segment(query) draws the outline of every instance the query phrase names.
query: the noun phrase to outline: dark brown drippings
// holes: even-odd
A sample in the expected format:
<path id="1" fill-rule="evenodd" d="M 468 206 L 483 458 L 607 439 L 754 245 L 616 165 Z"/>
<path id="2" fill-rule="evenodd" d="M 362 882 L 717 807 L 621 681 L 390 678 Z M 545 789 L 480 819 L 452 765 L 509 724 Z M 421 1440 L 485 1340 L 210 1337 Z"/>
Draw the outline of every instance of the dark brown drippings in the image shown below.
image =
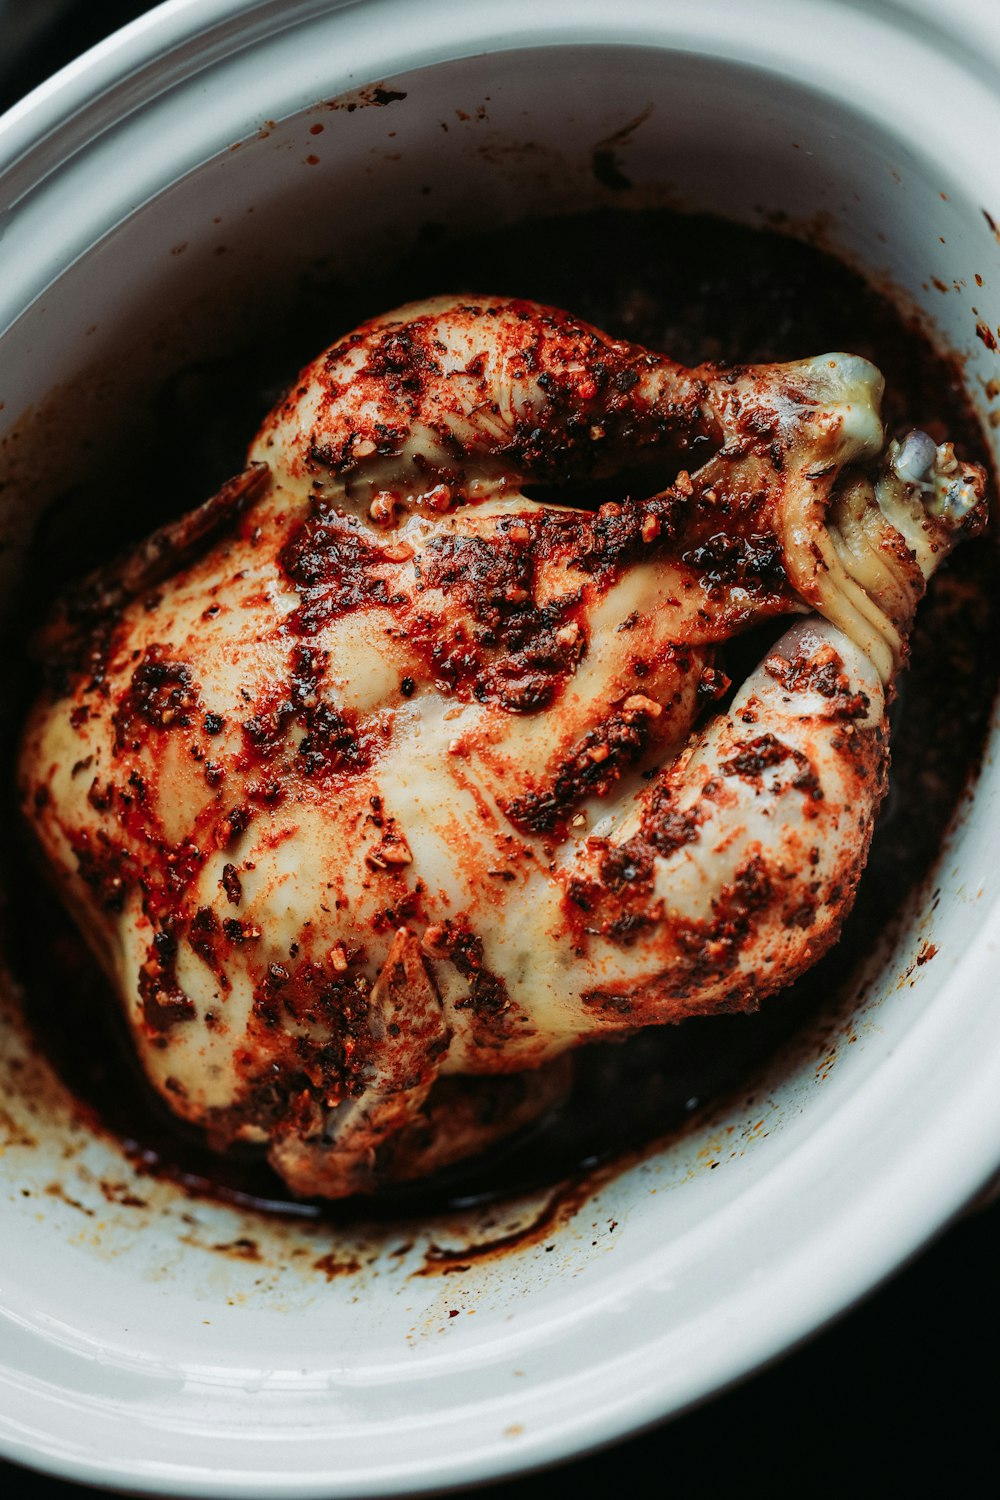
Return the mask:
<path id="1" fill-rule="evenodd" d="M 560 304 L 593 323 L 689 363 L 801 358 L 828 349 L 847 349 L 874 360 L 886 375 L 885 415 L 890 433 L 921 426 L 939 441 L 950 437 L 963 457 L 986 461 L 984 442 L 961 391 L 960 373 L 850 272 L 813 249 L 776 236 L 704 219 L 653 214 L 603 214 L 530 226 L 532 255 L 524 256 L 524 228 L 449 248 L 441 245 L 359 290 L 306 285 L 272 330 L 257 324 L 258 347 L 171 384 L 162 394 L 161 420 L 190 435 L 190 467 L 180 498 L 171 473 L 151 473 L 144 515 L 152 522 L 215 487 L 220 472 L 237 472 L 249 433 L 275 387 L 315 352 L 316 327 L 336 332 L 399 303 L 467 285 L 472 265 L 480 287 Z M 892 781 L 856 906 L 839 943 L 823 962 L 754 1015 L 695 1021 L 580 1051 L 572 1099 L 527 1136 L 434 1184 L 395 1189 L 362 1215 L 408 1216 L 560 1180 L 679 1126 L 701 1105 L 745 1083 L 784 1040 L 855 986 L 857 969 L 936 858 L 942 837 L 976 767 L 997 684 L 1000 616 L 991 539 L 961 548 L 931 585 L 913 633 L 912 662 L 894 706 Z M 7 850 L 11 945 L 28 988 L 30 1017 L 43 1046 L 93 1122 L 113 1132 L 141 1170 L 172 1178 L 186 1190 L 274 1213 L 345 1218 L 358 1208 L 303 1204 L 251 1153 L 215 1156 L 197 1135 L 180 1130 L 140 1083 L 107 986 L 45 886 L 25 878 L 19 849 Z M 302 598 L 302 651 L 324 612 L 380 606 L 392 598 L 392 563 L 382 557 L 354 570 L 373 594 L 352 594 L 351 537 L 338 520 L 319 517 L 284 559 Z M 116 493 L 113 478 L 55 508 L 40 532 L 38 573 L 53 590 L 78 566 L 99 562 L 103 516 L 129 516 L 127 489 Z M 592 557 L 583 549 L 581 574 L 594 577 L 613 552 L 616 565 L 641 547 L 642 500 L 674 477 L 669 459 L 662 475 L 647 469 L 609 489 L 598 480 L 560 498 L 594 505 Z M 266 1029 L 270 1006 L 320 1012 L 331 1003 L 346 1026 L 366 997 L 345 1008 L 323 977 L 293 971 L 258 996 L 258 1021 Z M 215 737 L 223 728 L 221 717 L 200 707 L 179 672 L 138 705 L 137 733 L 151 730 L 162 700 Z M 356 725 L 308 723 L 316 772 L 355 753 Z M 93 850 L 75 851 L 112 907 L 136 873 Z M 524 649 L 542 654 L 526 664 L 545 687 L 571 668 L 533 619 Z M 725 647 L 720 665 L 736 683 L 769 646 L 772 632 L 764 630 Z M 751 569 L 766 575 L 768 558 L 706 554 L 695 559 L 738 581 Z M 303 654 L 294 669 L 301 688 L 291 711 L 309 713 L 321 664 Z M 487 1012 L 503 1003 L 469 958 L 470 1002 Z M 604 873 L 609 884 L 642 883 L 648 872 L 625 863 Z M 749 758 L 770 755 L 765 726 L 747 728 Z M 676 848 L 692 834 L 679 814 L 675 824 L 659 819 Z M 623 502 L 630 487 L 632 502 L 601 524 L 596 514 L 601 501 Z M 213 963 L 214 935 L 194 928 L 203 961 Z M 239 807 L 226 814 L 234 836 L 253 814 Z M 238 877 L 228 876 L 233 920 L 238 921 Z M 287 1112 L 291 1088 L 269 1106 Z M 524 818 L 549 818 L 548 810 L 532 806 Z M 810 921 L 807 902 L 790 920 Z M 510 612 L 533 607 L 515 596 Z"/>

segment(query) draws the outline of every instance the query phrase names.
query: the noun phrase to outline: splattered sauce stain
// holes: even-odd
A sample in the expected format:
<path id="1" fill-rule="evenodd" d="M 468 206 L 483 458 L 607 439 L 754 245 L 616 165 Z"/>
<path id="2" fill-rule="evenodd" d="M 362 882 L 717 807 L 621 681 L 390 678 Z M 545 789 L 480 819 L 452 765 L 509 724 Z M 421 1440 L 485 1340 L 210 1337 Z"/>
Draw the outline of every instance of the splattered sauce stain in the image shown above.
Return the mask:
<path id="1" fill-rule="evenodd" d="M 361 1262 L 357 1257 L 339 1255 L 331 1251 L 315 1259 L 312 1263 L 312 1269 L 323 1274 L 328 1282 L 338 1277 L 356 1274 L 361 1270 Z"/>

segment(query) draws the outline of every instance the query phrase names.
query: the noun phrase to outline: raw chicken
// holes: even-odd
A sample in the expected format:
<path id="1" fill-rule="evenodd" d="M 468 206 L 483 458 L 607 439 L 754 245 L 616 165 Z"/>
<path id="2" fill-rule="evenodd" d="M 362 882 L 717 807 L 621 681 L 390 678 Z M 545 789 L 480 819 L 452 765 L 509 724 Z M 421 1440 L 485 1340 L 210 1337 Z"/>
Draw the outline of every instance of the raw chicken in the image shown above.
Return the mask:
<path id="1" fill-rule="evenodd" d="M 548 308 L 513 300 L 443 299 L 405 308 L 357 329 L 309 366 L 254 440 L 247 470 L 205 506 L 75 591 L 44 634 L 54 685 L 30 715 L 19 766 L 24 806 L 59 886 L 115 984 L 147 1076 L 178 1116 L 204 1128 L 214 1145 L 257 1141 L 296 1192 L 338 1197 L 432 1170 L 518 1128 L 563 1087 L 566 1053 L 581 1041 L 700 1014 L 750 1009 L 817 960 L 837 936 L 864 864 L 888 764 L 885 707 L 926 578 L 958 537 L 984 524 L 985 473 L 917 432 L 883 450 L 878 370 L 843 353 L 787 365 L 689 370 Z M 735 632 L 780 614 L 799 616 L 721 714 L 696 731 L 704 707 L 729 687 L 714 653 Z M 655 461 L 676 478 L 658 493 L 582 509 L 565 496 Z"/>

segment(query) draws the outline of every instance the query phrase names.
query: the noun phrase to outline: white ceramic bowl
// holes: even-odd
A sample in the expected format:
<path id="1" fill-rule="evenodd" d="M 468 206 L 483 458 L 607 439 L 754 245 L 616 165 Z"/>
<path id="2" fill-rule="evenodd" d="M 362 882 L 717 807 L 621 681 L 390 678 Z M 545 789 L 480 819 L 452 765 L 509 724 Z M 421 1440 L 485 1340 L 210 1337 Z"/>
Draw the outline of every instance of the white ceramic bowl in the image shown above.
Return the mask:
<path id="1" fill-rule="evenodd" d="M 585 1450 L 687 1406 L 786 1349 L 874 1285 L 957 1211 L 1000 1165 L 1000 1008 L 996 1006 L 998 769 L 990 758 L 947 849 L 934 911 L 915 911 L 891 951 L 875 956 L 866 998 L 816 1054 L 808 1038 L 748 1104 L 617 1175 L 521 1252 L 447 1276 L 413 1276 L 431 1239 L 456 1245 L 485 1231 L 475 1217 L 398 1233 L 263 1224 L 134 1175 L 114 1147 L 77 1124 L 6 1022 L 1 1039 L 0 1453 L 61 1474 L 136 1491 L 251 1497 L 398 1493 L 492 1477 Z M 774 210 L 822 225 L 826 242 L 900 291 L 968 361 L 969 393 L 987 417 L 999 361 L 975 332 L 1000 320 L 1000 177 L 1000 16 L 989 0 L 950 4 L 776 0 L 507 0 L 503 8 L 396 0 L 172 0 L 68 68 L 1 121 L 0 427 L 21 479 L 3 491 L 4 586 L 16 578 L 36 513 L 82 461 L 81 436 L 111 454 L 115 421 L 171 370 L 213 349 L 281 279 L 323 254 L 349 271 L 404 248 L 425 216 L 477 226 L 609 199 L 591 170 L 593 145 L 644 116 L 618 148 L 638 200 L 670 199 L 755 222 Z M 495 1234 L 533 1212 L 528 1202 L 503 1210 Z M 356 108 L 316 113 L 317 103 L 350 93 Z M 938 946 L 935 963 L 911 969 L 920 943 Z M 406 96 L 380 108 L 372 84 Z"/>

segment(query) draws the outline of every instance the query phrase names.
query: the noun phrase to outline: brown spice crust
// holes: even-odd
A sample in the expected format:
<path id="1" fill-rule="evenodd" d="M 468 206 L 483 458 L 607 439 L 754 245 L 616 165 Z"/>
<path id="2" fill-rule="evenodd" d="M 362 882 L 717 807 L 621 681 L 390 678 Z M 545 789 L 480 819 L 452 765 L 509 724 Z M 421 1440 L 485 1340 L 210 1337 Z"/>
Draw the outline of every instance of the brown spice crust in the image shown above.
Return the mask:
<path id="1" fill-rule="evenodd" d="M 211 1141 L 220 1150 L 233 1143 L 247 1127 L 264 1131 L 272 1142 L 293 1136 L 311 1137 L 322 1131 L 327 1111 L 363 1093 L 373 1044 L 368 1025 L 371 983 L 360 971 L 339 972 L 332 964 L 290 960 L 269 963 L 255 985 L 252 1018 L 239 1057 L 242 1085 L 238 1102 L 225 1109 L 213 1111 L 206 1124 Z"/>
<path id="2" fill-rule="evenodd" d="M 791 662 L 777 652 L 772 652 L 764 662 L 765 670 L 790 692 L 812 690 L 831 701 L 831 713 L 845 720 L 863 719 L 869 711 L 869 701 L 864 694 L 851 692 L 841 656 L 831 647 L 827 646 L 817 653 L 801 652 Z"/>
<path id="3" fill-rule="evenodd" d="M 603 724 L 591 730 L 578 742 L 550 785 L 515 798 L 504 804 L 504 812 L 512 824 L 523 832 L 535 835 L 555 834 L 561 841 L 568 836 L 570 818 L 577 804 L 586 796 L 606 796 L 623 773 L 639 761 L 646 750 L 656 718 L 648 707 L 629 708 L 626 704 Z"/>
<path id="4" fill-rule="evenodd" d="M 510 380 L 523 381 L 534 375 L 545 399 L 541 409 L 515 415 L 514 424 L 483 444 L 483 454 L 510 471 L 543 479 L 580 478 L 606 468 L 606 451 L 638 450 L 662 443 L 682 450 L 704 434 L 703 392 L 693 385 L 684 399 L 653 413 L 641 390 L 641 378 L 650 356 L 638 346 L 610 339 L 564 312 L 516 300 L 471 300 L 456 310 L 474 315 L 483 331 L 483 350 L 494 349 Z M 307 471 L 343 481 L 363 471 L 370 460 L 398 455 L 416 414 L 452 408 L 453 397 L 437 340 L 434 314 L 411 317 L 403 327 L 361 328 L 333 348 L 323 359 L 328 388 L 307 444 Z M 425 474 L 428 490 L 438 481 L 460 489 L 468 478 L 467 455 L 455 442 L 450 425 L 429 421 L 446 462 Z M 472 358 L 464 371 L 466 407 L 499 414 L 491 373 L 485 355 Z M 344 382 L 339 379 L 342 359 L 364 345 L 366 362 Z M 293 392 L 278 417 L 292 411 L 297 393 Z M 602 441 L 596 444 L 592 434 L 596 424 L 602 428 Z"/>
<path id="5" fill-rule="evenodd" d="M 133 673 L 128 686 L 120 697 L 112 718 L 115 730 L 115 750 L 139 751 L 151 730 L 188 729 L 201 705 L 200 696 L 190 667 L 182 661 L 173 659 L 168 655 L 170 648 L 162 645 L 152 645 L 146 649 L 142 660 Z"/>

